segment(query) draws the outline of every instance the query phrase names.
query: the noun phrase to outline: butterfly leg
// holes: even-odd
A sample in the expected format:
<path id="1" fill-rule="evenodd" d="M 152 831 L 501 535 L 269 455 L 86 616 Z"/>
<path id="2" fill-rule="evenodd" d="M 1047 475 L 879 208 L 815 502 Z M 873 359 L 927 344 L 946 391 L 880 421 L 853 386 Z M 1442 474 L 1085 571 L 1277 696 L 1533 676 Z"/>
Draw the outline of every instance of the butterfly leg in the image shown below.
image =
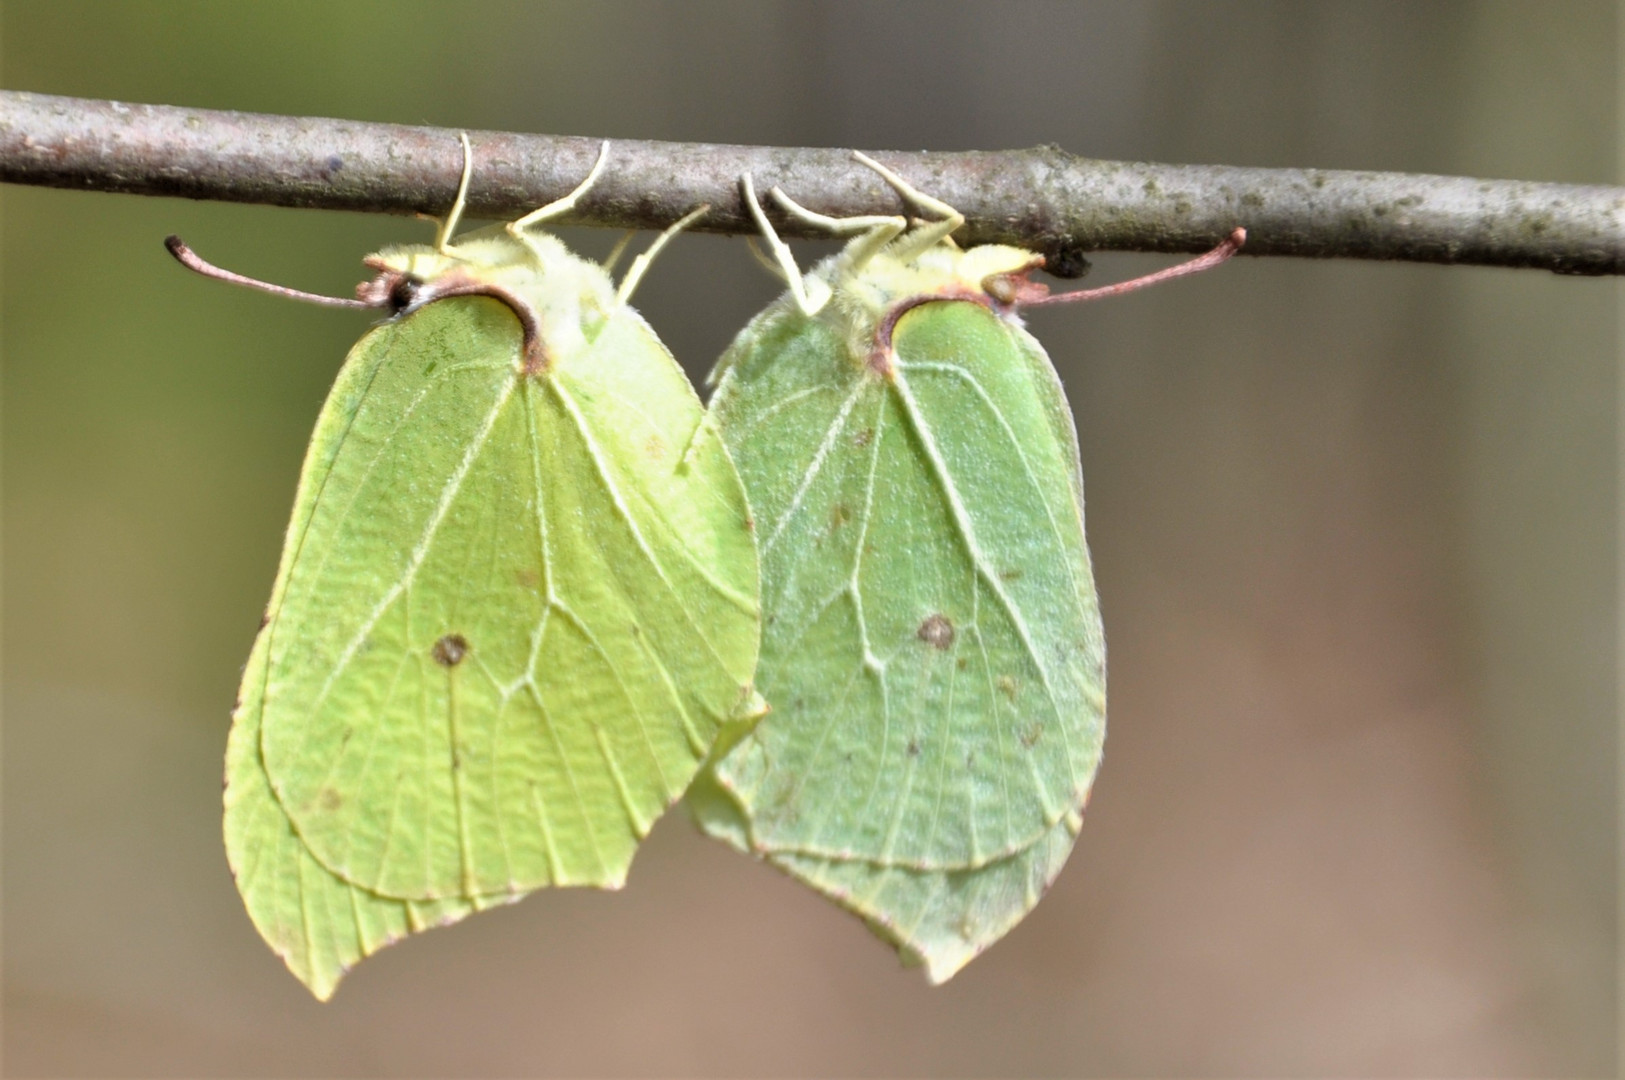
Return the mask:
<path id="1" fill-rule="evenodd" d="M 854 158 L 877 173 L 903 197 L 922 209 L 940 216 L 939 220 L 927 222 L 899 242 L 893 253 L 900 260 L 907 260 L 945 240 L 964 223 L 964 216 L 953 207 L 918 190 L 893 171 L 859 151 L 854 151 Z"/>
<path id="2" fill-rule="evenodd" d="M 627 230 L 616 243 L 606 258 L 600 264 L 606 273 L 610 273 L 624 253 L 635 234 L 635 230 Z"/>
<path id="3" fill-rule="evenodd" d="M 463 154 L 463 166 L 457 193 L 452 207 L 438 228 L 435 243 L 436 250 L 443 254 L 451 254 L 450 239 L 465 209 L 467 193 L 471 177 L 472 167 L 472 152 L 470 142 L 466 134 L 459 132 Z"/>
<path id="4" fill-rule="evenodd" d="M 663 231 L 648 249 L 638 255 L 634 260 L 617 291 L 617 303 L 622 304 L 628 302 L 633 292 L 655 257 L 673 237 L 694 221 L 708 212 L 710 208 L 708 204 L 696 208 Z"/>
<path id="5" fill-rule="evenodd" d="M 536 246 L 526 234 L 526 229 L 567 213 L 574 209 L 584 195 L 594 186 L 606 164 L 610 145 L 608 140 L 603 140 L 596 160 L 587 176 L 576 188 L 566 195 L 532 211 L 506 225 L 507 232 L 535 253 L 540 254 Z"/>
<path id="6" fill-rule="evenodd" d="M 575 186 L 575 190 L 564 197 L 553 200 L 545 206 L 540 206 L 524 216 L 508 223 L 507 230 L 513 239 L 525 240 L 525 229 L 574 210 L 576 206 L 598 181 L 598 177 L 604 170 L 604 164 L 609 161 L 609 140 L 604 140 L 598 151 L 598 161 L 594 162 L 586 179 Z"/>
<path id="7" fill-rule="evenodd" d="M 908 219 L 899 215 L 866 215 L 836 218 L 814 212 L 798 204 L 776 186 L 771 193 L 780 206 L 789 214 L 806 223 L 840 235 L 856 232 L 864 234 L 847 246 L 839 256 L 843 270 L 848 273 L 857 273 L 877 254 L 908 228 Z"/>
<path id="8" fill-rule="evenodd" d="M 745 173 L 741 178 L 745 201 L 777 265 L 777 271 L 784 279 L 800 311 L 810 319 L 829 301 L 830 293 L 827 285 L 816 279 L 806 279 L 801 273 L 789 248 L 779 237 L 762 209 L 755 192 L 751 174 Z M 813 291 L 809 296 L 809 282 Z"/>

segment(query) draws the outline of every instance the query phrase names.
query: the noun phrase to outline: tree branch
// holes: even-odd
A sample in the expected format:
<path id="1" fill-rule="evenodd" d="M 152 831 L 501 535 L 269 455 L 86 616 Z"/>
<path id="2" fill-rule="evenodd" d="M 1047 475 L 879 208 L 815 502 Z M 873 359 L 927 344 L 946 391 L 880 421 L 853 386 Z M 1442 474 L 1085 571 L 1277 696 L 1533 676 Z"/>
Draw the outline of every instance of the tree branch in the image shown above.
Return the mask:
<path id="1" fill-rule="evenodd" d="M 1051 147 L 999 152 L 877 152 L 874 156 L 965 214 L 962 243 L 1011 243 L 1044 253 L 1053 272 L 1076 277 L 1091 250 L 1194 252 L 1210 249 L 1239 224 L 1249 230 L 1245 254 L 1377 259 L 1543 268 L 1569 274 L 1625 274 L 1625 188 L 1373 172 L 1166 165 L 1084 159 Z M 0 181 L 77 189 L 371 212 L 439 214 L 452 202 L 462 161 L 455 130 L 157 106 L 0 91 Z M 843 150 L 615 140 L 604 175 L 565 224 L 661 229 L 700 203 L 713 205 L 696 230 L 732 234 L 756 232 L 739 199 L 738 177 L 749 170 L 761 191 L 777 183 L 810 209 L 836 216 L 900 212 L 898 197 Z M 568 191 L 585 176 L 599 149 L 596 139 L 471 131 L 476 161 L 468 208 L 473 216 L 509 220 Z M 780 217 L 775 222 L 785 236 L 816 235 L 806 224 Z"/>

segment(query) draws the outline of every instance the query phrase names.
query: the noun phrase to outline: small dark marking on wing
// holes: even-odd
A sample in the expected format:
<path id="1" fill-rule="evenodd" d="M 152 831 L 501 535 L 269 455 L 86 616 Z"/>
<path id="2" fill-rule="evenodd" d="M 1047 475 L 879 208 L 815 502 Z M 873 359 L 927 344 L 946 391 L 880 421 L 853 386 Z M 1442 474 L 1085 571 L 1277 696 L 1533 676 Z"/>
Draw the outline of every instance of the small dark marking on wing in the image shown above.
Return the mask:
<path id="1" fill-rule="evenodd" d="M 920 624 L 917 633 L 919 639 L 939 650 L 945 651 L 952 647 L 955 637 L 955 630 L 950 620 L 940 613 L 934 613 Z"/>
<path id="2" fill-rule="evenodd" d="M 454 667 L 463 660 L 470 648 L 468 641 L 460 634 L 452 633 L 438 639 L 430 651 L 435 662 L 447 667 Z"/>

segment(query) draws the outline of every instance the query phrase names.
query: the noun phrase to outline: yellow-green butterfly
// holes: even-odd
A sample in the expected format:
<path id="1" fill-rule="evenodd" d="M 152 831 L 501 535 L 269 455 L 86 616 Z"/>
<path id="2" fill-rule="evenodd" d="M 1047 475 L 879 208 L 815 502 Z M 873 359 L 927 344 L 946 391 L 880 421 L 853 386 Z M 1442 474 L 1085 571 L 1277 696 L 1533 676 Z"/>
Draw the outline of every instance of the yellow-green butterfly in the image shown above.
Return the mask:
<path id="1" fill-rule="evenodd" d="M 1215 264 L 1241 246 L 1241 230 L 1207 256 L 1135 282 L 1053 297 L 1026 276 L 1044 260 L 1027 250 L 991 245 L 961 251 L 949 238 L 964 218 L 860 153 L 904 198 L 935 218 L 910 229 L 907 217 L 827 218 L 772 190 L 786 212 L 837 234 L 859 233 L 842 251 L 803 276 L 761 210 L 747 175 L 744 194 L 790 290 L 742 330 L 713 373 L 712 412 L 739 469 L 756 517 L 762 570 L 763 642 L 756 686 L 774 710 L 752 729 L 729 732 L 690 793 L 689 805 L 704 830 L 776 865 L 860 915 L 936 984 L 947 979 L 1031 911 L 1070 853 L 1102 752 L 1105 699 L 1103 633 L 1084 535 L 1082 482 L 1074 427 L 1060 383 L 1042 347 L 1020 326 L 1019 307 L 1107 296 Z"/>
<path id="2" fill-rule="evenodd" d="M 640 838 L 684 791 L 723 723 L 750 702 L 759 631 L 756 551 L 741 483 L 698 398 L 672 357 L 627 301 L 651 256 L 691 217 L 666 232 L 615 288 L 605 267 L 579 258 L 535 226 L 570 209 L 595 181 L 607 153 L 575 192 L 516 221 L 454 239 L 473 159 L 465 136 L 463 184 L 434 244 L 391 247 L 365 260 L 378 273 L 351 302 L 262 285 L 207 265 L 171 237 L 170 250 L 195 270 L 319 302 L 393 311 L 353 347 L 315 426 L 269 607 L 247 664 L 228 748 L 224 830 L 230 863 L 255 926 L 318 998 L 328 998 L 349 966 L 399 937 L 549 885 L 621 886 Z"/>

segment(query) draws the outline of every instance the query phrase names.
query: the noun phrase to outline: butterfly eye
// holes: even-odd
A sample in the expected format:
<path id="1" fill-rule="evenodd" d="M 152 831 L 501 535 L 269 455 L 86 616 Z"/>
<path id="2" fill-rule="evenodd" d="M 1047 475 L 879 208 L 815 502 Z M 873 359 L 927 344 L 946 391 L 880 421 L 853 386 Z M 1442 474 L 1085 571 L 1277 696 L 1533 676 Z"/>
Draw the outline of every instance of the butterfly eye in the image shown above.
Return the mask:
<path id="1" fill-rule="evenodd" d="M 389 305 L 393 313 L 398 314 L 410 310 L 417 301 L 421 283 L 401 275 L 392 286 L 389 293 Z"/>

